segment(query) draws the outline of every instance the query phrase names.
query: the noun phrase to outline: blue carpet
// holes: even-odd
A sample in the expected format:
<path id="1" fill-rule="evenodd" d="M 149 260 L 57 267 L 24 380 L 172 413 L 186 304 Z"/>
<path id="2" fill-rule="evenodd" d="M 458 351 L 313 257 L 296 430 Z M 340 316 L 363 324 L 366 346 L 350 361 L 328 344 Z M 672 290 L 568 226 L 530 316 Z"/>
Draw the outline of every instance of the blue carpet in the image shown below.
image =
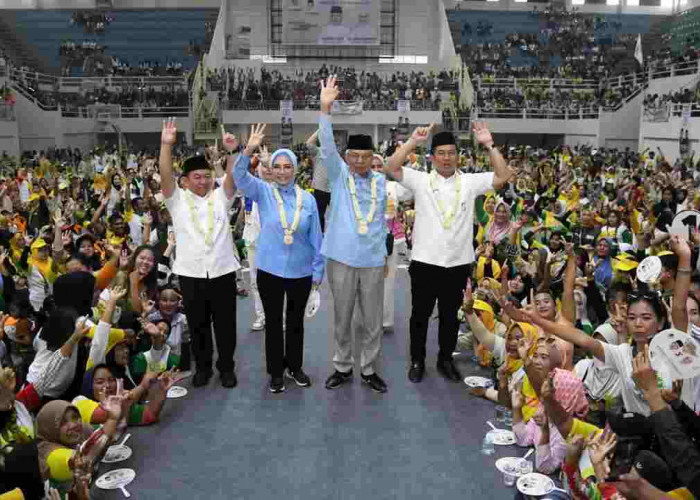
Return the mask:
<path id="1" fill-rule="evenodd" d="M 503 485 L 502 477 L 493 464 L 498 457 L 524 454 L 522 449 L 499 446 L 495 456 L 487 457 L 480 454 L 481 439 L 488 428 L 484 421 L 494 419 L 494 405 L 468 395 L 465 385 L 448 382 L 438 375 L 434 367 L 437 351 L 437 320 L 433 321 L 428 339 L 427 375 L 420 385 L 407 381 L 408 354 L 409 280 L 406 270 L 397 271 L 396 332 L 384 335 L 382 374 L 390 389 L 385 395 L 374 394 L 355 377 L 352 384 L 329 392 L 322 385 L 331 371 L 331 345 L 328 332 L 332 324 L 327 285 L 322 288 L 322 305 L 316 317 L 306 323 L 305 359 L 304 368 L 314 383 L 307 390 L 288 383 L 286 392 L 279 395 L 269 393 L 264 361 L 263 332 L 250 332 L 250 298 L 238 298 L 238 345 L 236 356 L 239 387 L 229 390 L 221 388 L 216 374 L 207 388 L 193 389 L 186 383 L 190 393 L 183 399 L 167 400 L 161 423 L 149 428 L 131 428 L 134 454 L 128 461 L 108 466 L 103 465 L 99 474 L 113 468 L 128 467 L 136 469 L 137 477 L 128 489 L 136 499 L 335 499 L 511 499 L 516 491 Z M 456 357 L 458 366 L 465 375 L 481 373 L 466 354 Z M 93 487 L 93 498 L 123 498 L 120 491 L 100 491 Z"/>

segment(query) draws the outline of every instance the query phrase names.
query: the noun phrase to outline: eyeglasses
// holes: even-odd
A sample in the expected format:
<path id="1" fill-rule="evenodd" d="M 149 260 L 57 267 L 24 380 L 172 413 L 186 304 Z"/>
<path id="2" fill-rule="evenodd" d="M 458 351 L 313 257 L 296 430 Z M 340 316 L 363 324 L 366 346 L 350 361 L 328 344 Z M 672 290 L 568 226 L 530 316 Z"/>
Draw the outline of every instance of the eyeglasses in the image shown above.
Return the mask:
<path id="1" fill-rule="evenodd" d="M 647 300 L 652 301 L 655 303 L 661 303 L 661 291 L 641 290 L 643 291 L 630 292 L 627 294 L 628 298 L 628 303 L 635 302 L 642 300 Z"/>

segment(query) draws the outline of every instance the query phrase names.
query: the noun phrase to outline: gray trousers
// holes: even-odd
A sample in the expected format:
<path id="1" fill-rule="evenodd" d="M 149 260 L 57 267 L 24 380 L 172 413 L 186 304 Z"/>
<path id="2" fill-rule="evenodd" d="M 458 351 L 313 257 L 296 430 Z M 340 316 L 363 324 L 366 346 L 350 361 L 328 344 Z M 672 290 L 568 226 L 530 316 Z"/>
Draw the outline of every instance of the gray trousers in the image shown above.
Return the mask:
<path id="1" fill-rule="evenodd" d="M 335 349 L 333 360 L 335 369 L 341 372 L 349 372 L 354 366 L 353 349 L 353 329 L 361 336 L 361 352 L 360 361 L 362 374 L 367 376 L 375 373 L 375 363 L 381 351 L 384 284 L 384 267 L 362 268 L 352 267 L 331 259 L 327 259 L 326 273 L 333 298 Z M 356 315 L 355 327 L 353 328 L 353 311 Z M 354 310 L 357 302 L 358 309 Z"/>

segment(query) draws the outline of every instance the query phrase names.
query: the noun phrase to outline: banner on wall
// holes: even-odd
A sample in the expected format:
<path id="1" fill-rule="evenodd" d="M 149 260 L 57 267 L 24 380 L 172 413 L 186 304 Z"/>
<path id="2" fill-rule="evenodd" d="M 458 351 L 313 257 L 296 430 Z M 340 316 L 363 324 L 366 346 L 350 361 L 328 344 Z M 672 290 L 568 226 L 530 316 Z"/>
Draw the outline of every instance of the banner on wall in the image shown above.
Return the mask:
<path id="1" fill-rule="evenodd" d="M 410 101 L 408 100 L 397 100 L 397 111 L 401 114 L 406 114 L 411 111 L 410 110 Z"/>
<path id="2" fill-rule="evenodd" d="M 280 102 L 280 108 L 282 119 L 286 119 L 292 122 L 293 118 L 293 100 L 284 100 Z"/>
<path id="3" fill-rule="evenodd" d="M 338 115 L 355 115 L 363 113 L 363 101 L 334 101 L 332 108 L 332 113 Z"/>
<path id="4" fill-rule="evenodd" d="M 283 36 L 282 40 L 284 44 L 300 45 L 378 45 L 380 41 L 379 35 L 380 29 L 380 0 L 283 0 L 282 23 Z"/>

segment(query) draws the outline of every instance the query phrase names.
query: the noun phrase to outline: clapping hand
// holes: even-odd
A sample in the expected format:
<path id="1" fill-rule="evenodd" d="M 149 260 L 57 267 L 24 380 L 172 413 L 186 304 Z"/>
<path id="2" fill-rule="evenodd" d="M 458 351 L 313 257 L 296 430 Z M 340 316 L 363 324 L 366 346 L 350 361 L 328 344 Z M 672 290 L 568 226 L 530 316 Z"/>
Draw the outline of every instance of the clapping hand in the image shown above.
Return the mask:
<path id="1" fill-rule="evenodd" d="M 110 291 L 109 301 L 114 304 L 125 297 L 127 293 L 127 289 L 124 287 L 118 285 L 113 287 Z"/>

